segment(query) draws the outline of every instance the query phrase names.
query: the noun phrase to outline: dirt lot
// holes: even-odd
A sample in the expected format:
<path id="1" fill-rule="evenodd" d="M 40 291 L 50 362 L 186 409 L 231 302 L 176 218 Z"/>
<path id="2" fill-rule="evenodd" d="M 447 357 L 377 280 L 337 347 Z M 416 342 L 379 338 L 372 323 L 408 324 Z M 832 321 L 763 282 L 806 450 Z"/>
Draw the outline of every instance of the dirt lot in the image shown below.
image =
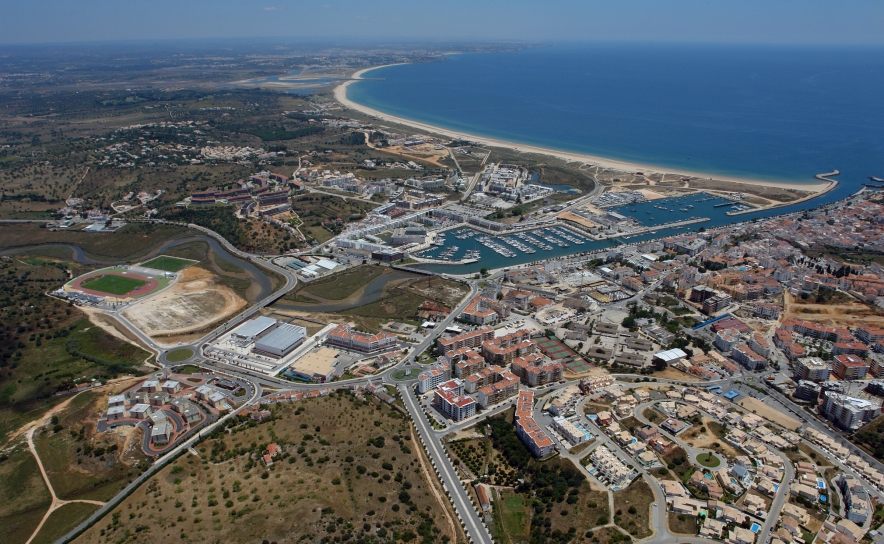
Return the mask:
<path id="1" fill-rule="evenodd" d="M 668 366 L 665 370 L 654 372 L 653 377 L 663 379 L 667 379 L 688 382 L 697 382 L 704 381 L 699 378 Z"/>
<path id="2" fill-rule="evenodd" d="M 408 160 L 412 160 L 426 162 L 434 165 L 438 167 L 446 167 L 439 161 L 449 156 L 448 149 L 436 150 L 432 144 L 420 144 L 406 148 L 399 146 L 392 146 L 383 148 L 384 152 L 400 156 Z"/>
<path id="3" fill-rule="evenodd" d="M 720 446 L 714 451 L 731 456 L 736 456 L 741 454 L 735 448 L 723 440 L 723 436 L 716 435 L 712 426 L 717 424 L 709 418 L 703 416 L 702 421 L 703 425 L 693 427 L 680 437 L 684 441 L 692 447 L 696 448 L 713 449 L 712 445 L 716 443 Z M 704 428 L 709 430 L 703 431 Z"/>
<path id="4" fill-rule="evenodd" d="M 869 306 L 858 301 L 850 302 L 818 304 L 814 303 L 806 303 L 794 297 L 787 290 L 784 294 L 784 311 L 781 319 L 795 318 L 834 326 L 855 327 L 862 323 L 884 327 L 884 316 L 876 315 Z"/>
<path id="5" fill-rule="evenodd" d="M 769 407 L 761 400 L 751 397 L 747 397 L 739 402 L 739 405 L 763 418 L 771 421 L 789 430 L 795 430 L 801 427 L 802 424 L 797 420 L 789 416 Z"/>
<path id="6" fill-rule="evenodd" d="M 180 280 L 167 290 L 138 304 L 124 312 L 124 316 L 146 333 L 154 337 L 179 335 L 201 330 L 216 322 L 231 316 L 245 306 L 246 302 L 231 289 L 219 281 L 217 277 L 206 270 L 198 267 L 191 267 L 184 271 Z"/>

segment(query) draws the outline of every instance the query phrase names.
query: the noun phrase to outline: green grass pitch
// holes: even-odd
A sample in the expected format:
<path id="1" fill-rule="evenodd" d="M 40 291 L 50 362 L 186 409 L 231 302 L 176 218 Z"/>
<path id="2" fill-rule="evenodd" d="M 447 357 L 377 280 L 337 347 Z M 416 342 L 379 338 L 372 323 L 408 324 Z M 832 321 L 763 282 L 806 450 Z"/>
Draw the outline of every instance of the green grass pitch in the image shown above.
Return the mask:
<path id="1" fill-rule="evenodd" d="M 125 276 L 115 275 L 105 275 L 88 278 L 81 283 L 81 287 L 92 290 L 119 296 L 124 295 L 134 290 L 147 284 L 147 281 Z"/>

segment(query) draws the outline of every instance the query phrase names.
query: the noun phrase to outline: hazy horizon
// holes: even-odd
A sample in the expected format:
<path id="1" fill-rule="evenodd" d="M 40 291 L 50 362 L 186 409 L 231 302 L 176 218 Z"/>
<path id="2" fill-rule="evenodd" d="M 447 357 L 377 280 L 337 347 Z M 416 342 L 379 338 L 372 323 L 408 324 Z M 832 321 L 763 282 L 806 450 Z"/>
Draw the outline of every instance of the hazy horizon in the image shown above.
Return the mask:
<path id="1" fill-rule="evenodd" d="M 96 0 L 85 3 L 72 3 L 59 0 L 41 0 L 29 3 L 9 3 L 4 11 L 4 34 L 0 39 L 4 45 L 90 42 L 180 40 L 184 39 L 235 40 L 261 38 L 307 41 L 316 40 L 414 42 L 512 41 L 516 42 L 561 41 L 624 41 L 828 45 L 883 45 L 884 3 L 873 0 L 835 3 L 819 0 L 747 1 L 736 3 L 714 3 L 698 0 L 667 2 L 648 0 L 614 4 L 600 0 L 566 0 L 551 5 L 525 1 L 475 3 L 461 0 L 432 4 L 387 0 L 365 3 L 351 0 L 298 2 L 274 0 L 259 2 L 235 0 L 197 0 L 184 4 L 160 0 L 145 5 Z"/>

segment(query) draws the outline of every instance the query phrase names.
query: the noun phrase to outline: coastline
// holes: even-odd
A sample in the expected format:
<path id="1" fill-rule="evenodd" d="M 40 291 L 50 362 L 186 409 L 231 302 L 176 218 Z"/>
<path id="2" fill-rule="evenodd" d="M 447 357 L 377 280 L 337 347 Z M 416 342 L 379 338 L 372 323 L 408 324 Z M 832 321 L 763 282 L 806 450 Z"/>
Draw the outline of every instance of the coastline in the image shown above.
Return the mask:
<path id="1" fill-rule="evenodd" d="M 490 138 L 451 130 L 385 113 L 352 101 L 347 96 L 347 88 L 355 81 L 363 79 L 363 74 L 377 69 L 404 64 L 399 63 L 361 69 L 353 73 L 349 79 L 334 87 L 334 98 L 344 106 L 385 121 L 408 126 L 420 130 L 445 136 L 454 139 L 460 139 L 478 142 L 486 146 L 509 149 L 519 152 L 540 154 L 550 156 L 570 162 L 575 162 L 623 172 L 633 172 L 640 171 L 646 174 L 666 174 L 766 187 L 809 192 L 815 193 L 810 198 L 814 198 L 831 190 L 838 184 L 835 180 L 811 183 L 782 182 L 713 175 L 706 173 L 676 170 L 650 165 L 616 160 L 585 154 L 569 152 Z"/>

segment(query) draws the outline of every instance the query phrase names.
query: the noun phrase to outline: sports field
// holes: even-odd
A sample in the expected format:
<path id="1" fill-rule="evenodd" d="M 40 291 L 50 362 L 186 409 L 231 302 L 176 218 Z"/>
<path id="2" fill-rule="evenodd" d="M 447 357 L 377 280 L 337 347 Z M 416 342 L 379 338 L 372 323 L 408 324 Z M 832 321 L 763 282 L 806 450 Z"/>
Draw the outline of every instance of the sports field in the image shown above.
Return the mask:
<path id="1" fill-rule="evenodd" d="M 96 276 L 86 278 L 80 283 L 80 287 L 90 290 L 118 296 L 123 296 L 133 291 L 138 290 L 149 283 L 147 280 L 135 277 L 112 274 Z"/>
<path id="2" fill-rule="evenodd" d="M 139 266 L 167 272 L 177 272 L 195 264 L 196 261 L 163 255 L 141 264 Z"/>
<path id="3" fill-rule="evenodd" d="M 578 374 L 589 371 L 596 366 L 583 359 L 579 358 L 564 364 L 566 370 L 574 374 Z"/>
<path id="4" fill-rule="evenodd" d="M 117 267 L 104 268 L 70 280 L 65 286 L 65 291 L 77 291 L 93 296 L 112 299 L 132 299 L 144 297 L 168 286 L 173 281 L 159 274 L 153 277 L 128 271 Z"/>
<path id="5" fill-rule="evenodd" d="M 560 359 L 576 355 L 573 351 L 557 339 L 548 337 L 537 341 L 537 343 L 543 353 L 553 359 Z"/>

